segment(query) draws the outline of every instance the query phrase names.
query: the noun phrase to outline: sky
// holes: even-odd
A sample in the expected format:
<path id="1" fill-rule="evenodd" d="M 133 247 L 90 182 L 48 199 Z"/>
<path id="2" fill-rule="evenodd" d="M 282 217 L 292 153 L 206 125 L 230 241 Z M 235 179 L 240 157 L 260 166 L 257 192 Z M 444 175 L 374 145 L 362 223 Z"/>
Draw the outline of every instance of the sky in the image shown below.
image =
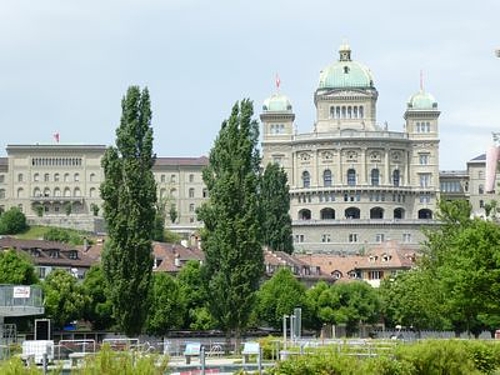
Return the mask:
<path id="1" fill-rule="evenodd" d="M 371 68 L 378 93 L 377 123 L 388 123 L 389 130 L 403 131 L 403 116 L 408 98 L 419 90 L 422 71 L 424 89 L 437 99 L 440 111 L 440 170 L 464 170 L 467 161 L 483 153 L 492 143 L 492 132 L 500 130 L 500 59 L 493 53 L 500 45 L 500 0 L 459 1 L 453 0 L 422 0 L 415 2 L 380 0 L 357 0 L 343 1 L 321 0 L 296 1 L 292 0 L 84 0 L 0 0 L 0 141 L 0 156 L 6 156 L 5 147 L 9 144 L 55 144 L 54 134 L 59 132 L 61 144 L 113 144 L 121 112 L 121 99 L 130 85 L 148 86 L 152 102 L 155 153 L 159 156 L 197 156 L 208 155 L 223 120 L 227 118 L 234 103 L 244 98 L 253 99 L 257 119 L 264 100 L 275 92 L 275 78 L 278 73 L 281 81 L 280 91 L 292 101 L 298 132 L 312 132 L 315 115 L 313 96 L 318 84 L 320 71 L 338 59 L 338 47 L 346 40 L 352 48 L 352 58 Z"/>

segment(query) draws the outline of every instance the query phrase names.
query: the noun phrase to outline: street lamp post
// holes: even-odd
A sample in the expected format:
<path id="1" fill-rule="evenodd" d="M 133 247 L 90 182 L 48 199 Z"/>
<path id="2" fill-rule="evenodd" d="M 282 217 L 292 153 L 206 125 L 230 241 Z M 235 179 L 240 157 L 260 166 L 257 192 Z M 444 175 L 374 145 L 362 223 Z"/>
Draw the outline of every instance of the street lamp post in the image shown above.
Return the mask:
<path id="1" fill-rule="evenodd" d="M 289 315 L 283 315 L 283 332 L 284 346 L 284 350 L 286 350 L 287 344 L 287 320 L 289 317 Z"/>

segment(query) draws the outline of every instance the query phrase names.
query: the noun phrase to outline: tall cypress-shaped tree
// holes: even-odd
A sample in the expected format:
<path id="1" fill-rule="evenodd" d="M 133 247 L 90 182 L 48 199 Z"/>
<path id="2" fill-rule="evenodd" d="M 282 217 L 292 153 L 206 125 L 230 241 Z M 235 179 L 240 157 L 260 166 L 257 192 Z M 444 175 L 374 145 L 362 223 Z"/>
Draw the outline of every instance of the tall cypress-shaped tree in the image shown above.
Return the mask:
<path id="1" fill-rule="evenodd" d="M 241 331 L 246 328 L 255 300 L 255 293 L 258 288 L 260 279 L 263 274 L 263 253 L 259 237 L 260 229 L 258 195 L 260 155 L 257 149 L 258 137 L 258 123 L 252 119 L 253 108 L 252 101 L 244 100 L 234 105 L 229 120 L 223 122 L 221 129 L 209 156 L 209 164 L 203 172 L 203 178 L 209 193 L 209 200 L 198 210 L 199 218 L 204 221 L 205 227 L 202 233 L 202 242 L 206 260 L 202 271 L 206 289 L 208 306 L 211 313 L 225 333 L 227 343 L 234 332 L 238 349 Z"/>
<path id="2" fill-rule="evenodd" d="M 116 131 L 116 147 L 108 148 L 102 160 L 105 176 L 105 180 L 101 186 L 101 195 L 104 202 L 103 206 L 109 237 L 103 257 L 103 267 L 108 284 L 109 283 L 114 315 L 121 329 L 129 336 L 140 334 L 146 319 L 149 304 L 148 297 L 153 263 L 151 241 L 155 217 L 156 186 L 152 170 L 155 159 L 153 152 L 153 135 L 149 94 L 147 88 L 141 91 L 139 87 L 131 86 L 122 101 L 122 114 L 120 124 Z"/>
<path id="3" fill-rule="evenodd" d="M 262 178 L 260 193 L 263 219 L 262 222 L 262 238 L 265 245 L 276 251 L 283 251 L 290 254 L 293 252 L 293 248 L 291 218 L 289 213 L 290 205 L 289 187 L 286 173 L 282 167 L 274 162 L 267 165 Z"/>

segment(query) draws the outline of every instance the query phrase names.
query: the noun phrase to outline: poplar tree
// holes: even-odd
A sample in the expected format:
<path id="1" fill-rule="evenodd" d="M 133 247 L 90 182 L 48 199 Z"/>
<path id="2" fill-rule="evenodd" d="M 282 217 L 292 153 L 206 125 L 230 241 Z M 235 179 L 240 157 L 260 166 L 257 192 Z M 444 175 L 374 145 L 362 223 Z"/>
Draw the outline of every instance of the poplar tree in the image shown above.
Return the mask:
<path id="1" fill-rule="evenodd" d="M 148 298 L 153 262 L 151 240 L 153 233 L 155 216 L 156 186 L 152 170 L 155 159 L 153 152 L 153 132 L 151 121 L 150 97 L 147 89 L 140 90 L 138 86 L 131 86 L 122 101 L 122 112 L 120 124 L 116 131 L 116 146 L 107 148 L 102 161 L 105 176 L 105 180 L 101 186 L 101 195 L 104 202 L 103 207 L 109 237 L 103 256 L 103 268 L 109 287 L 114 316 L 121 330 L 129 336 L 139 335 L 147 317 L 149 303 Z"/>
<path id="2" fill-rule="evenodd" d="M 280 165 L 275 163 L 271 163 L 267 165 L 262 178 L 260 193 L 263 219 L 262 220 L 262 237 L 264 244 L 272 250 L 279 251 L 283 251 L 289 254 L 293 253 L 292 226 L 292 221 L 289 213 L 290 207 L 290 199 L 288 181 L 286 173 Z"/>
<path id="3" fill-rule="evenodd" d="M 264 271 L 263 254 L 259 236 L 260 232 L 258 195 L 260 155 L 257 148 L 258 140 L 258 123 L 252 119 L 253 109 L 252 101 L 246 99 L 234 105 L 229 119 L 224 121 L 209 156 L 209 165 L 203 170 L 203 179 L 208 189 L 209 199 L 198 210 L 199 218 L 204 221 L 205 226 L 202 232 L 202 244 L 205 255 L 205 262 L 202 272 L 207 295 L 208 308 L 220 327 L 225 333 L 228 350 L 230 338 L 234 334 L 236 341 L 236 349 L 238 351 L 241 333 L 247 326 L 255 301 L 255 294 Z"/>

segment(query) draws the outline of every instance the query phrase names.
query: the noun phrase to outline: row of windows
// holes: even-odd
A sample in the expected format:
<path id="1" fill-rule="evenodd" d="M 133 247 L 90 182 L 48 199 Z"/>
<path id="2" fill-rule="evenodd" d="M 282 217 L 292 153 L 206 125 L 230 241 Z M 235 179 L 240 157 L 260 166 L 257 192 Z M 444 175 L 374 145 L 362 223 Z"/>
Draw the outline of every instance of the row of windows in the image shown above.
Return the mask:
<path id="1" fill-rule="evenodd" d="M 370 171 L 370 184 L 373 186 L 379 186 L 380 184 L 381 177 L 379 169 L 375 168 Z M 352 168 L 347 171 L 347 175 L 346 177 L 348 186 L 355 186 L 357 182 L 357 174 L 355 169 Z M 333 176 L 331 170 L 328 169 L 323 172 L 323 186 L 328 187 L 332 186 L 333 182 Z M 302 176 L 302 182 L 303 188 L 310 188 L 311 184 L 311 176 L 309 171 L 303 171 Z M 400 186 L 401 178 L 400 171 L 397 169 L 393 171 L 392 178 L 392 184 L 397 187 Z"/>
<path id="2" fill-rule="evenodd" d="M 271 124 L 270 127 L 270 134 L 277 135 L 284 134 L 285 132 L 285 125 L 283 124 Z"/>
<path id="3" fill-rule="evenodd" d="M 357 243 L 360 239 L 360 235 L 357 233 L 349 233 L 346 240 L 350 243 Z M 302 243 L 306 241 L 306 238 L 304 234 L 296 234 L 294 237 L 294 243 Z M 410 233 L 402 233 L 402 241 L 405 243 L 409 243 L 412 241 L 412 237 Z M 382 232 L 378 234 L 375 234 L 374 241 L 380 243 L 385 241 L 385 236 Z M 331 242 L 331 234 L 321 234 L 321 242 Z"/>
<path id="4" fill-rule="evenodd" d="M 462 185 L 461 185 L 460 181 L 444 181 L 440 183 L 440 189 L 442 192 L 451 193 L 460 193 L 463 191 L 467 192 L 468 190 L 468 182 L 465 182 L 464 187 L 464 189 L 462 189 Z"/>
<path id="5" fill-rule="evenodd" d="M 71 167 L 78 166 L 82 166 L 82 158 L 56 157 L 52 157 L 48 158 L 44 157 L 45 158 L 31 158 L 31 166 L 73 166 Z"/>
<path id="6" fill-rule="evenodd" d="M 327 202 L 336 202 L 336 193 L 320 193 L 318 196 L 320 203 Z M 345 193 L 343 195 L 343 202 L 361 202 L 361 194 L 357 193 L 353 194 Z M 390 197 L 386 200 L 386 193 L 369 193 L 369 200 L 370 202 L 374 201 L 378 202 L 379 201 L 390 201 Z M 405 195 L 401 194 L 389 194 L 392 198 L 392 202 L 405 203 L 406 199 Z M 312 195 L 300 195 L 297 197 L 298 203 L 312 203 Z"/>
<path id="7" fill-rule="evenodd" d="M 160 190 L 160 198 L 165 199 L 163 198 L 168 198 L 167 193 L 167 189 L 163 188 L 161 189 Z M 189 188 L 188 191 L 188 198 L 195 198 L 195 188 Z M 170 197 L 176 197 L 177 193 L 177 189 L 173 188 L 171 189 L 170 190 Z M 207 198 L 208 196 L 208 191 L 206 188 L 202 189 L 202 198 Z"/>
<path id="8" fill-rule="evenodd" d="M 72 190 L 68 187 L 61 189 L 57 187 L 52 190 L 46 186 L 43 190 L 37 187 L 33 191 L 33 197 L 81 197 L 81 191 L 79 187 L 76 187 Z M 97 198 L 99 194 L 97 188 L 89 188 L 89 198 Z"/>
<path id="9" fill-rule="evenodd" d="M 364 106 L 348 106 L 342 105 L 344 106 L 330 106 L 330 119 L 364 119 Z"/>
<path id="10" fill-rule="evenodd" d="M 63 214 L 67 215 L 67 212 L 66 207 L 58 204 L 52 205 L 45 204 L 41 207 L 43 207 L 44 214 Z M 78 204 L 74 204 L 72 205 L 71 206 L 71 212 L 72 214 L 79 213 L 83 212 L 83 206 L 82 206 Z"/>
<path id="11" fill-rule="evenodd" d="M 17 176 L 17 182 L 21 183 L 25 181 L 24 174 L 20 172 Z M 53 182 L 57 182 L 61 181 L 61 176 L 58 172 L 53 175 Z M 62 176 L 64 182 L 70 182 L 71 178 L 70 173 L 66 173 Z M 33 182 L 39 182 L 42 176 L 38 173 L 33 174 Z M 73 182 L 80 182 L 80 173 L 73 173 Z M 43 182 L 49 182 L 51 181 L 49 172 L 43 175 Z M 89 182 L 96 182 L 96 174 L 92 173 L 89 176 Z"/>
<path id="12" fill-rule="evenodd" d="M 345 209 L 342 216 L 346 219 L 361 219 L 361 210 L 356 207 L 350 207 Z M 320 210 L 320 220 L 332 220 L 336 219 L 336 211 L 332 208 L 327 207 Z M 370 209 L 370 219 L 384 219 L 385 211 L 382 207 L 374 207 Z M 298 213 L 298 220 L 312 220 L 312 215 L 311 210 L 307 209 L 301 209 Z M 422 209 L 418 211 L 418 219 L 432 219 L 432 211 L 428 209 Z M 393 210 L 393 219 L 405 219 L 405 210 L 402 208 L 397 208 Z"/>
<path id="13" fill-rule="evenodd" d="M 175 174 L 171 174 L 170 177 L 169 182 L 172 183 L 176 183 L 177 181 L 177 175 Z M 195 181 L 195 175 L 193 174 L 189 174 L 188 179 L 189 183 L 194 183 Z M 163 175 L 160 175 L 160 182 L 162 183 L 166 183 L 167 181 L 167 177 L 165 174 L 161 174 Z"/>
<path id="14" fill-rule="evenodd" d="M 415 131 L 418 133 L 430 133 L 430 123 L 428 122 L 416 122 L 415 127 Z"/>
<path id="15" fill-rule="evenodd" d="M 55 173 L 53 176 L 52 180 L 55 182 L 59 182 L 61 180 L 61 176 L 59 173 Z M 46 172 L 43 176 L 43 181 L 45 182 L 49 182 L 51 181 L 50 174 Z M 70 182 L 71 177 L 69 173 L 65 173 L 63 176 L 63 181 L 66 182 Z M 96 174 L 92 172 L 89 176 L 89 182 L 96 182 Z M 35 182 L 39 182 L 41 177 L 39 173 L 35 173 L 33 176 L 33 181 Z M 75 182 L 79 182 L 80 180 L 80 174 L 78 173 L 74 173 L 73 176 L 73 181 Z"/>

